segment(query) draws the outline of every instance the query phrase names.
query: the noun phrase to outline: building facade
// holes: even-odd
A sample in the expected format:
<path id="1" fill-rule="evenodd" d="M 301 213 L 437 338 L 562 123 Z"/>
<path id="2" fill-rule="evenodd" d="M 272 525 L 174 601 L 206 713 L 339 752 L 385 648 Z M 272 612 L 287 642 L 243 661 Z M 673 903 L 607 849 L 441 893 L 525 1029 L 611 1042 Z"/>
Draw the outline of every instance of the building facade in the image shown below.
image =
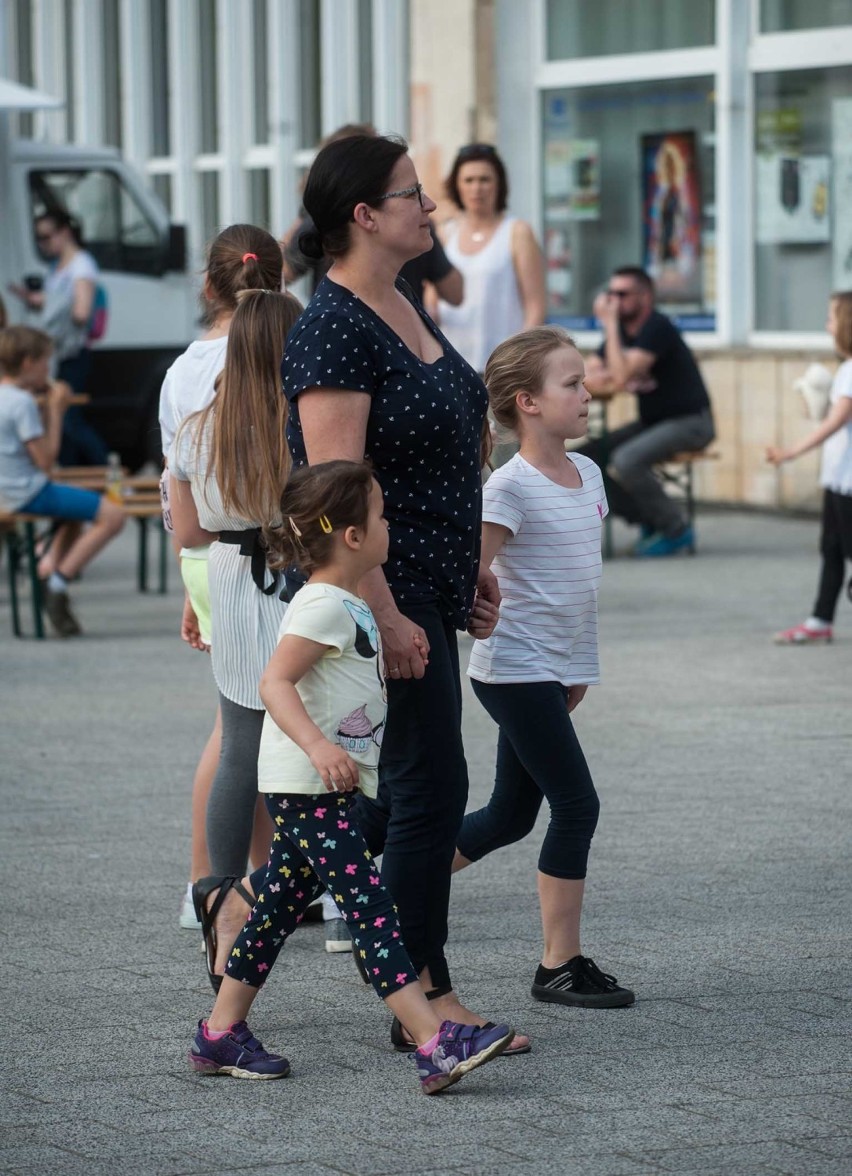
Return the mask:
<path id="1" fill-rule="evenodd" d="M 852 286 L 852 7 L 849 0 L 0 0 L 0 73 L 65 99 L 65 109 L 21 116 L 21 133 L 56 141 L 115 145 L 146 176 L 177 222 L 187 224 L 195 258 L 219 226 L 246 219 L 280 233 L 297 215 L 299 182 L 320 137 L 344 122 L 371 121 L 381 130 L 408 134 L 422 180 L 437 199 L 456 148 L 474 139 L 496 142 L 510 169 L 512 212 L 532 222 L 546 251 L 550 318 L 569 327 L 585 349 L 598 343 L 591 303 L 614 264 L 642 263 L 656 276 L 662 307 L 678 321 L 702 363 L 717 414 L 719 459 L 699 469 L 700 494 L 711 500 L 810 508 L 817 504 L 817 453 L 776 471 L 763 461 L 766 444 L 787 443 L 808 427 L 791 384 L 811 360 L 834 363 L 824 325 L 828 293 Z"/>
<path id="2" fill-rule="evenodd" d="M 497 133 L 513 179 L 513 209 L 536 223 L 547 255 L 549 316 L 571 328 L 585 347 L 597 343 L 590 305 L 615 264 L 644 264 L 656 278 L 661 306 L 679 323 L 699 355 L 712 393 L 719 431 L 719 460 L 700 469 L 704 497 L 760 505 L 814 506 L 818 453 L 777 471 L 763 461 L 766 444 L 787 443 L 808 428 L 791 382 L 811 360 L 834 363 L 824 325 L 829 291 L 852 288 L 852 6 L 845 0 L 525 0 L 496 0 Z"/>
<path id="3" fill-rule="evenodd" d="M 146 176 L 175 221 L 187 225 L 194 256 L 200 259 L 204 244 L 221 226 L 245 219 L 279 233 L 295 218 L 299 205 L 299 182 L 320 137 L 345 122 L 371 121 L 384 130 L 404 131 L 408 124 L 408 5 L 395 0 L 0 0 L 0 74 L 64 99 L 64 109 L 19 116 L 18 134 L 56 142 L 114 146 Z"/>

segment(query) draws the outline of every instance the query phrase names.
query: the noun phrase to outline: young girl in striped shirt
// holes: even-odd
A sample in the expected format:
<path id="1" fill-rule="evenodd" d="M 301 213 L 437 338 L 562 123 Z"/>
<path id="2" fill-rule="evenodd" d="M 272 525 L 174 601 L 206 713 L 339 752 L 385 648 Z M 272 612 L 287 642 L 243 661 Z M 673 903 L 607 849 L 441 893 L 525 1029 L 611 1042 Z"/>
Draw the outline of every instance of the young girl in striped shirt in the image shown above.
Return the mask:
<path id="1" fill-rule="evenodd" d="M 584 363 L 571 338 L 560 328 L 545 325 L 515 335 L 496 348 L 484 371 L 491 409 L 497 423 L 517 434 L 521 450 L 485 484 L 481 564 L 496 573 L 502 597 L 499 622 L 491 637 L 474 643 L 468 670 L 476 696 L 499 727 L 495 788 L 487 806 L 464 817 L 454 864 L 454 871 L 526 836 L 534 826 L 543 796 L 550 806 L 550 822 L 539 857 L 538 884 L 545 949 L 531 989 L 535 999 L 574 1006 L 605 1008 L 631 1005 L 635 997 L 581 953 L 580 922 L 589 847 L 598 819 L 599 801 L 570 716 L 599 675 L 597 644 L 597 595 L 601 574 L 601 523 L 608 510 L 600 470 L 589 457 L 565 452 L 565 441 L 586 435 L 590 395 L 584 385 Z"/>

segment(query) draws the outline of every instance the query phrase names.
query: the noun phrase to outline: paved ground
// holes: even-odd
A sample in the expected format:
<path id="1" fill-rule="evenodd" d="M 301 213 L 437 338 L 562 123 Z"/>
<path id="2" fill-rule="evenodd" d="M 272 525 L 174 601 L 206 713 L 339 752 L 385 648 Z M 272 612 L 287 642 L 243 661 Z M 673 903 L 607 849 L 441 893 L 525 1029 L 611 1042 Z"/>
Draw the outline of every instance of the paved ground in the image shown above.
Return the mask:
<path id="1" fill-rule="evenodd" d="M 493 1017 L 510 1019 L 535 1039 L 531 1056 L 498 1061 L 439 1099 L 421 1097 L 408 1061 L 390 1051 L 385 1009 L 360 986 L 349 958 L 324 954 L 320 927 L 302 928 L 257 1006 L 253 1024 L 262 1040 L 294 1061 L 290 1080 L 263 1084 L 196 1078 L 184 1062 L 194 1023 L 210 1006 L 196 937 L 177 928 L 176 909 L 187 871 L 189 779 L 214 706 L 207 662 L 175 639 L 178 595 L 141 597 L 133 592 L 131 535 L 105 557 L 75 592 L 88 636 L 80 642 L 15 642 L 9 637 L 6 592 L 0 589 L 2 716 L 0 859 L 4 927 L 0 1171 L 66 1174 L 291 1173 L 500 1173 L 629 1176 L 652 1172 L 836 1174 L 852 1169 L 852 1090 L 849 869 L 852 738 L 852 608 L 843 604 L 837 642 L 830 649 L 780 650 L 766 640 L 770 629 L 800 619 L 814 588 L 816 523 L 721 513 L 701 519 L 702 554 L 662 566 L 617 559 L 606 567 L 602 607 L 603 686 L 593 691 L 576 718 L 604 805 L 587 892 L 586 950 L 639 994 L 631 1011 L 579 1012 L 535 1004 L 527 995 L 539 941 L 534 885 L 537 835 L 462 875 L 454 892 L 450 957 L 465 997 Z M 471 697 L 465 719 L 475 802 L 488 794 L 494 731 Z"/>

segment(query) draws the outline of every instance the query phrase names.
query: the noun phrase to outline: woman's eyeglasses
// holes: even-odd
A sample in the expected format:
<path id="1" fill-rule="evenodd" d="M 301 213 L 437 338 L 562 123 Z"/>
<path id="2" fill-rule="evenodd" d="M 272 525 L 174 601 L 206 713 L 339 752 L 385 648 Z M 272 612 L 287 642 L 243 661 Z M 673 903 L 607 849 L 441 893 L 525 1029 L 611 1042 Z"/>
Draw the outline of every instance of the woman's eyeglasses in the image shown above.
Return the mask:
<path id="1" fill-rule="evenodd" d="M 423 208 L 423 187 L 421 183 L 417 184 L 408 188 L 387 193 L 378 198 L 379 202 L 398 197 L 405 197 L 410 198 L 416 194 L 421 208 Z"/>

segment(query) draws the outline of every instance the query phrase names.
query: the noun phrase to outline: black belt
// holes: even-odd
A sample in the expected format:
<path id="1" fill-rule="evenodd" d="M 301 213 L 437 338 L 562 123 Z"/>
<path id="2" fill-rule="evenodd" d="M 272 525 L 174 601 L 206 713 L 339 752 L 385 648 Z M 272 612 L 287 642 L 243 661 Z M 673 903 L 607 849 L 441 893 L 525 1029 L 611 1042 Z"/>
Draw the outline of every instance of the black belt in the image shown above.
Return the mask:
<path id="1" fill-rule="evenodd" d="M 260 528 L 238 531 L 223 531 L 218 534 L 218 539 L 221 543 L 238 546 L 242 555 L 250 558 L 251 573 L 254 584 L 265 595 L 272 595 L 278 586 L 279 573 L 268 568 L 266 561 L 266 551 Z M 267 571 L 273 577 L 269 585 L 265 584 Z"/>

